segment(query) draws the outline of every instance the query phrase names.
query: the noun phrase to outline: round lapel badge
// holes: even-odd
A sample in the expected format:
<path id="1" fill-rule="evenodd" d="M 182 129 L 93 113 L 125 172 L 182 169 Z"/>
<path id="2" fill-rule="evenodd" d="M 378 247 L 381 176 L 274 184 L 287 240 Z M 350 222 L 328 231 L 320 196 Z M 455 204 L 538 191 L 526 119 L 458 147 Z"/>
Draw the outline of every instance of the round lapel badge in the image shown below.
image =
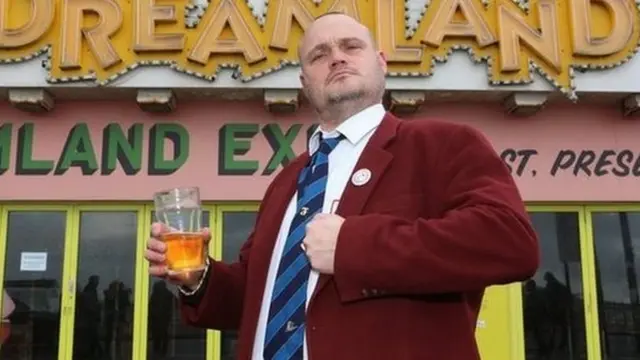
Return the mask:
<path id="1" fill-rule="evenodd" d="M 351 179 L 353 185 L 357 186 L 361 186 L 366 184 L 367 183 L 368 183 L 371 178 L 371 172 L 370 170 L 365 168 L 366 169 L 360 169 L 354 173 Z"/>

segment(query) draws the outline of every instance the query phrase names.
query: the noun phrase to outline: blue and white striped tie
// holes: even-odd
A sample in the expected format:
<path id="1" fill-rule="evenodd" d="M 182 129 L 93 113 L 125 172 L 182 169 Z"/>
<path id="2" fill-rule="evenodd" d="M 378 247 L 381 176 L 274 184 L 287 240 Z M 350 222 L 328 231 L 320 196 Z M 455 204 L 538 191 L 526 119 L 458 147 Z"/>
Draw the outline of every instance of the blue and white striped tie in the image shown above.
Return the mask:
<path id="1" fill-rule="evenodd" d="M 264 348 L 264 360 L 278 360 L 303 359 L 303 349 L 305 329 L 305 312 L 307 296 L 307 284 L 310 271 L 310 265 L 307 257 L 300 245 L 305 236 L 305 227 L 314 215 L 322 211 L 325 195 L 325 190 L 328 174 L 328 155 L 344 137 L 341 135 L 333 138 L 320 139 L 320 146 L 306 167 L 301 170 L 298 181 L 298 189 L 297 212 L 292 221 L 279 265 L 271 299 L 270 308 L 266 330 Z"/>

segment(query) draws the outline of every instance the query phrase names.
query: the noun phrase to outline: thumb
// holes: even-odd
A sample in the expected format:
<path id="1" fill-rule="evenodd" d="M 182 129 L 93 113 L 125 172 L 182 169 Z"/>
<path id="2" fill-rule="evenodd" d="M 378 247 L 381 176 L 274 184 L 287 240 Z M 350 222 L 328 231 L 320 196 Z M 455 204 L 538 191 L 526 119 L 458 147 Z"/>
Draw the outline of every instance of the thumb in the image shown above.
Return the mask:
<path id="1" fill-rule="evenodd" d="M 211 233 L 209 228 L 204 228 L 203 227 L 202 232 L 204 239 L 205 243 L 208 243 L 210 241 L 211 237 Z"/>

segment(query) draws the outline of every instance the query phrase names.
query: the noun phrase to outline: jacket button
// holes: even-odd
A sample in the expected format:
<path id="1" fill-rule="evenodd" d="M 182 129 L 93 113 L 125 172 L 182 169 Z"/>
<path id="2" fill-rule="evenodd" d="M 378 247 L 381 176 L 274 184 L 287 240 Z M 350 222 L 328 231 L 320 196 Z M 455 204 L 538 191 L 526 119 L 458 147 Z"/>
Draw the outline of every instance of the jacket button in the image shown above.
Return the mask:
<path id="1" fill-rule="evenodd" d="M 369 295 L 369 291 L 366 289 L 362 289 L 362 294 L 364 297 L 368 297 Z"/>

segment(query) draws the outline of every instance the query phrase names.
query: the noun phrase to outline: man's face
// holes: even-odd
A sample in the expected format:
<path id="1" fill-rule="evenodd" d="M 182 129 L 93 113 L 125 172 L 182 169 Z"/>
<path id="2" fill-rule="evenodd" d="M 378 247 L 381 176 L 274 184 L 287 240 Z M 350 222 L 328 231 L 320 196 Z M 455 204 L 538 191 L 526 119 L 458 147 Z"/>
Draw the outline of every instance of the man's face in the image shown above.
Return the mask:
<path id="1" fill-rule="evenodd" d="M 317 20 L 306 32 L 304 41 L 300 48 L 300 58 L 302 66 L 301 80 L 305 94 L 315 107 L 321 109 L 331 105 L 362 98 L 377 91 L 384 86 L 386 67 L 386 61 L 382 53 L 376 51 L 370 35 L 366 28 L 348 16 L 336 14 L 323 17 Z"/>

